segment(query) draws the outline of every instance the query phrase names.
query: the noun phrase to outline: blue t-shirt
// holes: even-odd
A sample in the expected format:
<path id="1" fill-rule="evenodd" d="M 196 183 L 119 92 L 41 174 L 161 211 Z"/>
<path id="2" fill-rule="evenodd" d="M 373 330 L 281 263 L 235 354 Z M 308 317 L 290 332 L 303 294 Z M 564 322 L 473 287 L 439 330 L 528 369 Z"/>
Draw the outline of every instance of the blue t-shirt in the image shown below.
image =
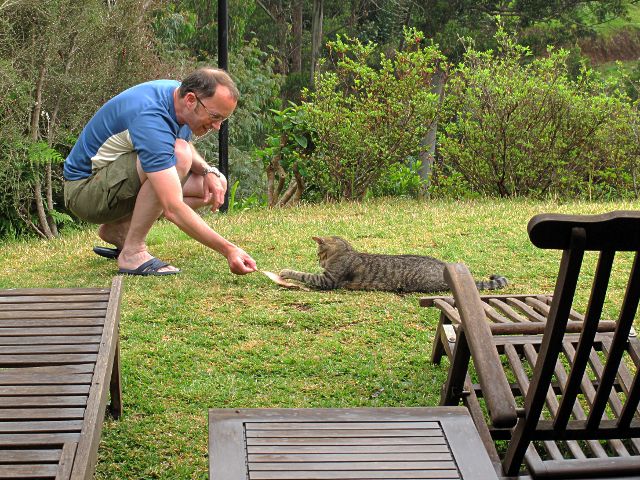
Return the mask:
<path id="1" fill-rule="evenodd" d="M 180 86 L 180 82 L 169 80 L 156 80 L 132 87 L 111 99 L 101 107 L 84 128 L 64 164 L 64 179 L 69 180 L 79 180 L 91 176 L 93 170 L 100 169 L 123 154 L 136 151 L 144 172 L 155 172 L 170 168 L 176 164 L 175 151 L 175 142 L 178 137 L 189 142 L 192 133 L 188 125 L 180 125 L 177 120 L 173 98 L 173 92 Z"/>

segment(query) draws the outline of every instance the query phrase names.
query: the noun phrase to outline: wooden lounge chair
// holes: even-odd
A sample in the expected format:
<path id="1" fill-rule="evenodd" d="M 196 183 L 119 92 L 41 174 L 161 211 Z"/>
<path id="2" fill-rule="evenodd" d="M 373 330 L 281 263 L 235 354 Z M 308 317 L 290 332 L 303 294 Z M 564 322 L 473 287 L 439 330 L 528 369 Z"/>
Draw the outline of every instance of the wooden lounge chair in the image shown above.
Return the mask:
<path id="1" fill-rule="evenodd" d="M 112 395 L 110 411 L 116 419 L 121 415 L 120 378 L 118 355 L 118 328 L 120 304 L 121 277 L 116 277 L 110 289 L 87 288 L 77 289 L 18 289 L 0 290 L 0 478 L 72 479 L 76 480 L 93 478 L 97 456 L 97 452 L 108 394 Z"/>
<path id="2" fill-rule="evenodd" d="M 496 474 L 467 412 L 463 407 L 433 407 L 427 408 L 283 409 L 212 409 L 209 413 L 209 442 L 210 480 L 254 480 L 279 479 L 283 480 L 358 479 L 434 479 L 498 480 Z"/>
<path id="3" fill-rule="evenodd" d="M 555 291 L 552 296 L 520 296 L 514 301 L 502 296 L 481 298 L 467 268 L 461 264 L 449 264 L 444 275 L 453 292 L 453 300 L 433 304 L 441 309 L 446 322 L 454 325 L 455 337 L 441 342 L 438 350 L 452 355 L 448 378 L 442 392 L 441 405 L 457 405 L 461 402 L 469 409 L 498 474 L 505 478 L 640 478 L 640 414 L 638 408 L 640 397 L 640 345 L 632 330 L 640 296 L 640 212 L 619 211 L 595 216 L 537 215 L 528 224 L 530 240 L 539 248 L 563 250 Z M 628 275 L 625 294 L 611 298 L 610 283 Z M 588 300 L 585 316 L 578 315 L 572 305 L 579 299 Z M 584 260 L 586 252 L 596 252 L 597 264 L 594 272 Z M 607 310 L 616 307 L 615 321 L 602 321 L 604 305 Z"/>

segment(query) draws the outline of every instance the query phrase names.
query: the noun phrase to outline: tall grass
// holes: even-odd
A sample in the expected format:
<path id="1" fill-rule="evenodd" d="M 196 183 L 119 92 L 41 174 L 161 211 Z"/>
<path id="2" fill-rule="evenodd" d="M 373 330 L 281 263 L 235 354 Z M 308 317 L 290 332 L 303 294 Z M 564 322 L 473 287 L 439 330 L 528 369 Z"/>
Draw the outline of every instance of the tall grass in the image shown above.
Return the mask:
<path id="1" fill-rule="evenodd" d="M 107 420 L 100 447 L 97 479 L 207 479 L 207 409 L 211 407 L 316 407 L 437 405 L 447 366 L 428 363 L 438 313 L 418 307 L 419 294 L 404 295 L 376 292 L 282 290 L 259 273 L 240 277 L 230 274 L 225 259 L 196 243 L 167 222 L 159 222 L 149 237 L 149 251 L 183 269 L 181 274 L 169 277 L 125 277 L 120 330 L 124 415 L 119 421 Z M 525 231 L 529 218 L 539 212 L 599 213 L 616 209 L 638 209 L 640 203 L 579 203 L 563 204 L 523 201 L 423 202 L 393 199 L 357 204 L 314 205 L 282 210 L 252 210 L 236 214 L 205 217 L 214 229 L 252 253 L 261 269 L 276 271 L 287 268 L 319 272 L 312 235 L 340 235 L 350 240 L 357 249 L 374 253 L 405 253 L 433 255 L 447 261 L 464 261 L 478 278 L 497 273 L 507 276 L 511 283 L 506 292 L 551 292 L 557 270 L 558 252 L 541 252 L 530 245 Z M 0 288 L 108 286 L 117 264 L 94 255 L 90 246 L 101 243 L 92 229 L 66 233 L 62 238 L 48 242 L 36 240 L 4 243 L 0 251 Z"/>

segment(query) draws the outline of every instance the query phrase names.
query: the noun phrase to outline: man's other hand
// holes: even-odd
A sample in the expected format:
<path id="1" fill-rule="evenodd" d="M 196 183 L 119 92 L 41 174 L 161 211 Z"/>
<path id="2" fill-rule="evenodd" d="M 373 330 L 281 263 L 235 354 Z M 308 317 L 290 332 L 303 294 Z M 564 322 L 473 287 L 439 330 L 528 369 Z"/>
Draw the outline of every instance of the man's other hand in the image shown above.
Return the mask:
<path id="1" fill-rule="evenodd" d="M 206 205 L 210 206 L 212 212 L 216 212 L 224 202 L 225 197 L 225 193 L 227 189 L 227 181 L 223 174 L 219 177 L 213 174 L 208 174 L 204 176 L 203 183 L 203 199 Z"/>

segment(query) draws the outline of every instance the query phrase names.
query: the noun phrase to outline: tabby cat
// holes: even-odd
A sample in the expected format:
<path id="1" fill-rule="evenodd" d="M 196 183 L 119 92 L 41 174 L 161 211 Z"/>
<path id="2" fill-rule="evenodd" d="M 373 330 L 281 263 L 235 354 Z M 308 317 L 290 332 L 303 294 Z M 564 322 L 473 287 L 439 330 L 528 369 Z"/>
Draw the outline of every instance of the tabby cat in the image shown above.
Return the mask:
<path id="1" fill-rule="evenodd" d="M 318 254 L 320 266 L 326 270 L 320 274 L 315 274 L 286 270 L 279 272 L 282 278 L 296 280 L 315 288 L 327 290 L 341 288 L 356 290 L 378 290 L 402 292 L 433 292 L 450 290 L 443 277 L 445 263 L 429 256 L 411 255 L 390 255 L 370 254 L 357 252 L 346 240 L 336 236 L 330 237 L 312 237 L 318 244 Z M 508 284 L 507 279 L 502 276 L 492 275 L 489 281 L 475 282 L 479 290 L 490 290 L 503 288 Z"/>

